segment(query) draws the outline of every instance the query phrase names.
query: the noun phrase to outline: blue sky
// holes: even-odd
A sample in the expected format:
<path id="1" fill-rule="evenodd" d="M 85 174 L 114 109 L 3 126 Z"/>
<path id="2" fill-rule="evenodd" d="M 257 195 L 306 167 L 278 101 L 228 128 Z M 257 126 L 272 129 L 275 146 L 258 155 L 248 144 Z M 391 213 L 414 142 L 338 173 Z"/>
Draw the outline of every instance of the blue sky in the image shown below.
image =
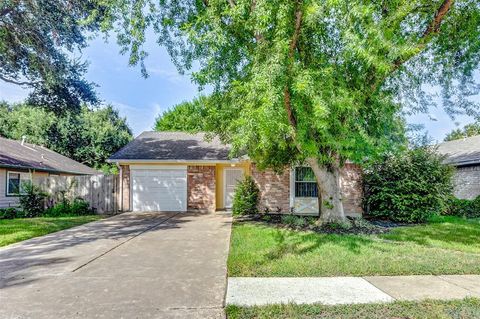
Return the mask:
<path id="1" fill-rule="evenodd" d="M 113 39 L 107 43 L 100 39 L 96 39 L 91 42 L 89 47 L 83 51 L 81 57 L 90 61 L 87 79 L 94 82 L 98 85 L 97 91 L 100 98 L 106 103 L 113 104 L 127 120 L 135 136 L 143 131 L 152 129 L 156 117 L 162 112 L 183 101 L 190 100 L 198 94 L 196 86 L 191 83 L 189 74 L 181 76 L 172 63 L 166 51 L 153 41 L 148 42 L 146 48 L 149 54 L 145 63 L 150 76 L 146 79 L 141 76 L 140 67 L 128 67 L 128 57 L 120 55 L 118 47 Z M 473 119 L 463 116 L 452 121 L 443 110 L 431 110 L 430 114 L 423 114 L 411 116 L 408 121 L 413 124 L 423 124 L 430 135 L 437 141 L 442 141 L 446 133 L 457 127 L 473 121 Z M 12 102 L 17 102 L 23 100 L 29 92 L 15 86 L 0 82 L 0 100 L 6 100 Z"/>

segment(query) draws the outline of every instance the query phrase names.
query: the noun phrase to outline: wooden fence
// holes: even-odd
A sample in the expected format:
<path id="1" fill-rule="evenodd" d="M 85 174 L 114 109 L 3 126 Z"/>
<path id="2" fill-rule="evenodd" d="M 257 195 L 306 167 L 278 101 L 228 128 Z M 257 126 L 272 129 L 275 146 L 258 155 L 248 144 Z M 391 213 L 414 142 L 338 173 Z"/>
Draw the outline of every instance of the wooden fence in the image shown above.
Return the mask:
<path id="1" fill-rule="evenodd" d="M 121 187 L 120 180 L 118 175 L 94 175 L 90 176 L 50 176 L 39 179 L 39 185 L 43 191 L 47 192 L 51 197 L 51 204 L 61 201 L 63 197 L 70 199 L 80 198 L 89 202 L 91 207 L 96 210 L 98 214 L 111 213 L 116 213 L 120 211 Z"/>

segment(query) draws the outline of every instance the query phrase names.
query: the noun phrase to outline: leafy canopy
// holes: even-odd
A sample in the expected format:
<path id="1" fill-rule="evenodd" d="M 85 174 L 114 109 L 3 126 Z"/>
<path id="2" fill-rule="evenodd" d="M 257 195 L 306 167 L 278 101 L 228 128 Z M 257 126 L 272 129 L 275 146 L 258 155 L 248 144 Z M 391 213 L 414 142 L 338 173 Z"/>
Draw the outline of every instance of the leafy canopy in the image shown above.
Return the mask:
<path id="1" fill-rule="evenodd" d="M 101 7 L 94 1 L 81 0 L 77 1 L 62 1 L 40 0 L 25 1 L 11 0 L 1 0 L 0 5 L 0 81 L 16 84 L 32 89 L 29 103 L 49 107 L 56 112 L 62 112 L 66 110 L 79 110 L 82 102 L 91 103 L 96 103 L 97 99 L 94 89 L 94 85 L 85 79 L 86 64 L 75 59 L 74 55 L 87 46 L 87 34 L 94 32 L 100 28 L 99 22 L 100 14 L 93 16 L 93 12 L 102 12 Z"/>
<path id="2" fill-rule="evenodd" d="M 465 125 L 463 128 L 459 129 L 455 129 L 448 133 L 444 140 L 446 141 L 450 141 L 460 139 L 477 135 L 480 135 L 480 121 L 477 121 L 477 122 Z"/>
<path id="3" fill-rule="evenodd" d="M 190 102 L 186 101 L 176 105 L 171 109 L 164 112 L 156 118 L 154 127 L 156 131 L 175 131 L 198 132 L 207 130 L 207 127 L 205 123 L 207 116 L 206 104 L 208 103 L 208 97 L 200 96 L 199 98 L 195 98 Z"/>
<path id="4" fill-rule="evenodd" d="M 387 149 L 396 142 L 402 141 L 403 127 L 401 117 L 404 112 L 424 112 L 437 101 L 425 90 L 426 86 L 441 87 L 442 104 L 451 115 L 461 112 L 477 116 L 479 107 L 467 97 L 479 91 L 472 77 L 480 62 L 480 3 L 476 0 L 393 0 L 387 1 L 337 0 L 318 1 L 312 0 L 283 1 L 279 0 L 163 0 L 157 3 L 146 1 L 111 0 L 105 15 L 112 26 L 117 20 L 117 31 L 125 52 L 129 51 L 133 63 L 140 62 L 146 54 L 142 48 L 147 30 L 151 27 L 156 31 L 158 44 L 165 45 L 180 71 L 196 68 L 192 78 L 200 87 L 209 86 L 213 88 L 207 123 L 237 150 L 246 149 L 251 157 L 261 164 L 272 166 L 287 164 L 295 160 L 314 157 L 326 166 L 339 163 L 347 158 L 357 161 Z"/>
<path id="5" fill-rule="evenodd" d="M 25 135 L 28 142 L 45 146 L 57 152 L 87 165 L 98 168 L 102 167 L 108 157 L 129 142 L 132 138 L 132 133 L 126 122 L 125 118 L 121 118 L 116 110 L 109 106 L 92 110 L 84 105 L 79 113 L 69 112 L 59 117 L 54 113 L 43 108 L 22 104 L 9 105 L 4 103 L 0 105 L 0 136 L 19 140 Z"/>

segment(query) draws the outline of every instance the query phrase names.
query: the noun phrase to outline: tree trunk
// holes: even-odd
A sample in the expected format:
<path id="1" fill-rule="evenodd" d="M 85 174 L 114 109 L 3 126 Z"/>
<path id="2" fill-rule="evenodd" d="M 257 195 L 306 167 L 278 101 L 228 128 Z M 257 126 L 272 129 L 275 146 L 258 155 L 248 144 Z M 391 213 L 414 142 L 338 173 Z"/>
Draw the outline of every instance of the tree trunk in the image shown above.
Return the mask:
<path id="1" fill-rule="evenodd" d="M 330 168 L 319 164 L 317 158 L 308 158 L 307 162 L 312 169 L 315 175 L 318 187 L 319 217 L 319 221 L 323 223 L 337 222 L 346 220 L 343 208 L 342 195 L 340 184 L 340 169 L 339 165 L 332 165 Z"/>

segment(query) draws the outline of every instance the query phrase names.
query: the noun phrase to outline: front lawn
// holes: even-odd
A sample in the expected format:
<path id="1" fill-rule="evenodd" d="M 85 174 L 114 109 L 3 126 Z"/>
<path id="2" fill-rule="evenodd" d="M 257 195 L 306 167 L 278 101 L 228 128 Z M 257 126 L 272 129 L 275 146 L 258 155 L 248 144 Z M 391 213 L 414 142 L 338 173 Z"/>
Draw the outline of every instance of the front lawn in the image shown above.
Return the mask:
<path id="1" fill-rule="evenodd" d="M 16 219 L 0 220 L 0 247 L 31 238 L 62 230 L 100 219 L 104 217 L 97 215 L 89 215 L 87 216 L 57 217 L 20 218 Z"/>
<path id="2" fill-rule="evenodd" d="M 302 231 L 294 231 L 258 223 L 247 222 L 235 223 L 232 233 L 230 254 L 228 260 L 228 268 L 229 276 L 338 276 L 437 274 L 480 274 L 480 220 L 469 220 L 453 217 L 440 217 L 428 224 L 396 228 L 384 235 L 346 235 L 324 234 Z"/>
<path id="3" fill-rule="evenodd" d="M 259 319 L 279 318 L 292 319 L 296 318 L 309 319 L 317 319 L 321 318 L 336 319 L 361 319 L 406 318 L 438 319 L 445 318 L 480 318 L 480 299 L 469 298 L 464 300 L 448 301 L 397 302 L 385 304 L 344 305 L 334 306 L 312 305 L 274 305 L 258 307 L 246 307 L 228 306 L 226 310 L 228 319 L 248 319 L 252 318 Z"/>

